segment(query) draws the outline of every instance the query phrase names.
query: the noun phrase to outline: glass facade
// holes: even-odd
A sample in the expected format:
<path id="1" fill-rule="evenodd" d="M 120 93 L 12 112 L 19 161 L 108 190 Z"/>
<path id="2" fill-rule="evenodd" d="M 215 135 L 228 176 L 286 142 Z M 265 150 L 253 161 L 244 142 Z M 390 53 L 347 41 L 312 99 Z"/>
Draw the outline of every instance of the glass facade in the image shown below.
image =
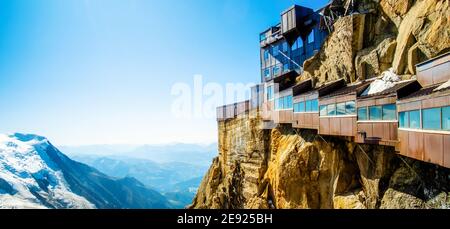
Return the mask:
<path id="1" fill-rule="evenodd" d="M 303 47 L 303 41 L 301 37 L 302 36 L 299 36 L 292 46 L 291 49 L 293 51 L 297 50 L 298 49 Z"/>
<path id="2" fill-rule="evenodd" d="M 336 115 L 336 104 L 330 104 L 328 105 L 327 106 L 327 114 L 328 116 L 332 116 Z"/>
<path id="3" fill-rule="evenodd" d="M 327 116 L 327 106 L 321 105 L 323 106 L 320 106 L 319 110 L 320 112 L 320 116 Z"/>
<path id="4" fill-rule="evenodd" d="M 280 67 L 278 66 L 274 66 L 272 72 L 273 70 L 273 75 L 276 76 L 280 74 Z"/>
<path id="5" fill-rule="evenodd" d="M 260 41 L 264 41 L 268 38 L 267 37 L 266 33 L 262 33 L 264 34 L 260 34 Z"/>
<path id="6" fill-rule="evenodd" d="M 326 106 L 326 111 L 322 112 L 322 107 L 321 105 L 320 116 L 327 116 L 346 115 L 354 115 L 356 114 L 355 110 L 355 101 L 349 101 L 347 102 L 340 103 L 334 104 L 330 104 Z M 317 103 L 318 105 L 318 100 Z"/>
<path id="7" fill-rule="evenodd" d="M 442 129 L 445 130 L 450 131 L 450 106 L 446 106 L 448 107 L 443 107 L 442 110 Z"/>
<path id="8" fill-rule="evenodd" d="M 409 128 L 409 113 L 407 112 L 400 112 L 399 115 L 399 124 L 400 128 Z"/>
<path id="9" fill-rule="evenodd" d="M 265 70 L 264 68 L 264 77 L 266 78 L 270 78 L 271 74 L 270 76 L 270 68 L 266 68 Z"/>
<path id="10" fill-rule="evenodd" d="M 410 111 L 408 112 L 409 120 L 409 128 L 415 129 L 419 129 L 421 128 L 420 121 L 420 111 L 418 110 L 413 110 L 415 111 Z"/>
<path id="11" fill-rule="evenodd" d="M 319 106 L 318 99 L 313 99 L 315 100 L 311 100 L 311 108 L 312 106 L 311 112 L 318 112 Z"/>
<path id="12" fill-rule="evenodd" d="M 373 106 L 369 107 L 369 119 L 372 120 L 382 120 L 382 106 Z"/>
<path id="13" fill-rule="evenodd" d="M 337 107 L 336 111 L 336 115 L 344 115 L 346 114 L 345 107 L 345 103 L 339 103 L 335 106 Z"/>
<path id="14" fill-rule="evenodd" d="M 308 36 L 308 43 L 313 43 L 314 41 L 314 30 L 312 30 L 310 34 Z"/>
<path id="15" fill-rule="evenodd" d="M 282 110 L 293 109 L 293 106 L 292 101 L 293 97 L 291 96 L 286 96 L 282 97 L 275 99 L 275 110 Z"/>
<path id="16" fill-rule="evenodd" d="M 266 62 L 269 58 L 269 50 L 264 50 L 264 59 Z"/>
<path id="17" fill-rule="evenodd" d="M 290 71 L 289 64 L 287 64 L 287 63 L 283 65 L 283 72 L 287 72 Z"/>
<path id="18" fill-rule="evenodd" d="M 445 107 L 440 107 L 420 110 L 416 110 L 401 112 L 399 114 L 399 124 L 400 128 L 421 129 L 425 130 L 450 131 L 450 105 Z"/>
<path id="19" fill-rule="evenodd" d="M 394 104 L 386 104 L 388 105 L 383 105 L 382 110 L 382 116 L 383 120 L 397 120 L 396 115 L 397 111 L 396 110 L 396 105 Z"/>
<path id="20" fill-rule="evenodd" d="M 368 114 L 367 107 L 360 107 L 362 108 L 358 108 L 358 120 L 368 120 Z"/>
<path id="21" fill-rule="evenodd" d="M 282 51 L 285 53 L 287 53 L 288 49 L 288 45 L 287 42 L 283 42 L 282 47 Z"/>
<path id="22" fill-rule="evenodd" d="M 295 103 L 294 106 L 294 112 L 298 113 L 307 112 L 317 112 L 319 111 L 318 100 L 316 99 L 312 100 L 307 100 L 304 102 Z"/>
<path id="23" fill-rule="evenodd" d="M 422 127 L 423 129 L 434 130 L 440 130 L 441 128 L 441 108 L 433 108 L 431 109 L 426 109 L 422 110 Z"/>
<path id="24" fill-rule="evenodd" d="M 273 86 L 268 86 L 267 89 L 267 100 L 273 100 Z"/>
<path id="25" fill-rule="evenodd" d="M 393 121 L 397 120 L 396 113 L 396 104 L 386 104 L 388 105 L 378 106 L 362 107 L 358 108 L 358 120 L 364 121 L 365 120 L 372 120 L 376 121 L 378 120 Z"/>
<path id="26" fill-rule="evenodd" d="M 272 51 L 273 56 L 277 56 L 279 53 L 279 46 L 278 45 L 274 45 Z"/>
<path id="27" fill-rule="evenodd" d="M 356 101 L 349 101 L 345 103 L 345 109 L 347 114 L 355 114 L 356 107 L 355 102 Z"/>

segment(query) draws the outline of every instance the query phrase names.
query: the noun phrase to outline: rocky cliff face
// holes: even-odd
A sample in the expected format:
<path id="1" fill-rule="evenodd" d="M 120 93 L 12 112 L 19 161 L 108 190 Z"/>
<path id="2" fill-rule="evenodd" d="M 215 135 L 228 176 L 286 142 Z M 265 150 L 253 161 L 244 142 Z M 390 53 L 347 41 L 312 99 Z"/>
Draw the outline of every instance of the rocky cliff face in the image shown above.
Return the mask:
<path id="1" fill-rule="evenodd" d="M 191 208 L 398 208 L 450 208 L 450 170 L 445 168 L 414 160 L 396 154 L 393 148 L 380 146 L 361 145 L 353 143 L 341 138 L 320 136 L 311 131 L 301 131 L 281 125 L 272 130 L 262 130 L 261 118 L 255 113 L 219 123 L 219 155 L 214 161 L 202 182 Z M 399 1 L 387 0 L 364 0 L 360 7 L 360 13 L 340 18 L 334 25 L 334 31 L 330 34 L 320 52 L 304 63 L 304 72 L 298 80 L 312 77 L 317 84 L 344 77 L 349 82 L 377 76 L 389 68 L 404 78 L 413 78 L 415 73 L 415 64 L 450 50 L 450 0 L 403 0 Z"/>
<path id="2" fill-rule="evenodd" d="M 450 170 L 404 157 L 395 153 L 393 148 L 378 146 L 360 145 L 348 142 L 344 139 L 332 137 L 323 137 L 309 131 L 298 132 L 287 126 L 280 126 L 272 130 L 262 130 L 259 117 L 241 116 L 236 119 L 219 123 L 219 155 L 214 161 L 202 182 L 191 208 L 327 208 L 362 208 L 450 208 Z"/>
<path id="3" fill-rule="evenodd" d="M 450 0 L 444 0 L 363 0 L 360 6 L 363 13 L 355 14 L 340 18 L 334 25 L 334 30 L 329 36 L 319 53 L 304 63 L 304 71 L 300 79 L 312 77 L 318 84 L 340 78 L 344 78 L 349 82 L 373 77 L 392 67 L 395 73 L 406 78 L 411 78 L 415 73 L 416 64 L 450 50 Z"/>

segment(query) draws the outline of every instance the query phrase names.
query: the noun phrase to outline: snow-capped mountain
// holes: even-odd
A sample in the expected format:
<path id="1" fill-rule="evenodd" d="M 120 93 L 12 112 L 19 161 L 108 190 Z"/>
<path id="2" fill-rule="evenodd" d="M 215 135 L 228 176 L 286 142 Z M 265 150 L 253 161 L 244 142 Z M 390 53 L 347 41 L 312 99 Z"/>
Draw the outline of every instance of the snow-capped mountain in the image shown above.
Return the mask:
<path id="1" fill-rule="evenodd" d="M 12 135 L 0 135 L 0 208 L 75 208 L 79 209 L 94 208 L 166 208 L 170 207 L 166 199 L 157 192 L 149 189 L 133 178 L 114 179 L 86 165 L 72 160 L 59 151 L 44 137 L 17 133 Z"/>

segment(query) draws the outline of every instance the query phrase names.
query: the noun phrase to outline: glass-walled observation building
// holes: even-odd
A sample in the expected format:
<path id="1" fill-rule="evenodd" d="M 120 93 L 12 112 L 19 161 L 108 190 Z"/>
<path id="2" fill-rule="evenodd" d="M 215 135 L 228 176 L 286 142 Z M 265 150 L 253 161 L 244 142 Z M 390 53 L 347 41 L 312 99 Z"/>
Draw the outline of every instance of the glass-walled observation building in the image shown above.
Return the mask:
<path id="1" fill-rule="evenodd" d="M 305 7 L 295 5 L 281 13 L 281 23 L 271 27 L 260 34 L 261 78 L 261 82 L 267 82 L 275 78 L 294 71 L 298 74 L 302 71 L 303 62 L 319 51 L 325 39 L 328 34 L 327 30 L 320 26 L 321 17 L 320 13 Z"/>

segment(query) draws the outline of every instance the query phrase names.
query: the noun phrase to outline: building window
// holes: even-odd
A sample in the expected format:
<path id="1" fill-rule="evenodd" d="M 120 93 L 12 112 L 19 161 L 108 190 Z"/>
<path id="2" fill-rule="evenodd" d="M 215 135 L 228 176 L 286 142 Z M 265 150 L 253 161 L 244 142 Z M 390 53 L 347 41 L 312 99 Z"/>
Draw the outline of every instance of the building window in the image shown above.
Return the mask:
<path id="1" fill-rule="evenodd" d="M 446 106 L 448 107 L 443 107 L 442 110 L 442 129 L 445 130 L 450 131 L 450 106 Z"/>
<path id="2" fill-rule="evenodd" d="M 307 112 L 311 112 L 312 108 L 312 105 L 311 100 L 307 100 L 305 103 L 305 111 Z"/>
<path id="3" fill-rule="evenodd" d="M 294 106 L 294 112 L 298 113 L 305 112 L 305 103 L 303 102 L 299 102 L 301 103 L 296 103 Z"/>
<path id="4" fill-rule="evenodd" d="M 277 56 L 279 53 L 279 46 L 278 45 L 274 45 L 273 48 L 273 53 L 272 51 L 273 55 L 273 56 Z"/>
<path id="5" fill-rule="evenodd" d="M 264 77 L 266 78 L 270 78 L 270 68 L 266 68 L 265 70 L 264 68 Z"/>
<path id="6" fill-rule="evenodd" d="M 421 128 L 420 123 L 420 111 L 418 110 L 413 110 L 415 111 L 410 111 L 408 112 L 409 118 L 409 128 L 415 129 L 419 129 Z"/>
<path id="7" fill-rule="evenodd" d="M 362 108 L 358 108 L 358 120 L 368 120 L 367 109 L 367 107 L 360 107 Z"/>
<path id="8" fill-rule="evenodd" d="M 285 97 L 281 97 L 275 100 L 275 110 L 291 109 L 293 108 L 292 101 L 293 96 L 283 96 Z"/>
<path id="9" fill-rule="evenodd" d="M 273 75 L 276 76 L 280 74 L 280 67 L 277 65 L 273 67 L 272 72 L 273 70 Z"/>
<path id="10" fill-rule="evenodd" d="M 373 106 L 369 107 L 369 119 L 372 120 L 382 120 L 382 106 Z"/>
<path id="11" fill-rule="evenodd" d="M 308 36 L 308 44 L 315 42 L 314 41 L 314 30 L 312 30 L 310 34 Z"/>
<path id="12" fill-rule="evenodd" d="M 290 96 L 286 96 L 286 98 L 285 98 L 287 101 L 287 106 L 285 106 L 285 109 L 292 109 L 293 107 L 293 101 L 292 103 L 293 97 L 291 95 Z"/>
<path id="13" fill-rule="evenodd" d="M 273 100 L 273 86 L 269 86 L 268 88 L 267 86 L 267 100 Z"/>
<path id="14" fill-rule="evenodd" d="M 382 116 L 383 120 L 396 120 L 396 105 L 394 104 L 390 104 L 386 105 L 383 105 L 382 110 Z"/>
<path id="15" fill-rule="evenodd" d="M 316 99 L 312 100 L 311 101 L 311 111 L 314 112 L 318 112 L 318 108 L 319 108 L 318 104 L 318 100 Z"/>
<path id="16" fill-rule="evenodd" d="M 325 105 L 321 105 L 319 109 L 320 111 L 320 116 L 327 116 L 328 112 L 327 114 L 327 106 Z"/>
<path id="17" fill-rule="evenodd" d="M 355 113 L 355 101 L 349 101 L 345 103 L 345 106 L 346 114 L 350 115 L 354 115 Z"/>
<path id="18" fill-rule="evenodd" d="M 345 103 L 339 103 L 335 106 L 337 107 L 336 111 L 336 115 L 345 115 Z"/>
<path id="19" fill-rule="evenodd" d="M 266 33 L 262 33 L 264 34 L 260 34 L 260 41 L 264 41 L 268 38 L 267 37 Z"/>
<path id="20" fill-rule="evenodd" d="M 428 109 L 408 111 L 399 113 L 399 124 L 400 128 L 422 129 L 427 130 L 439 130 L 450 131 L 450 106 L 446 107 L 432 108 Z"/>
<path id="21" fill-rule="evenodd" d="M 441 128 L 441 108 L 433 108 L 431 109 L 426 109 L 422 110 L 422 125 L 423 129 L 434 130 L 440 130 Z"/>
<path id="22" fill-rule="evenodd" d="M 400 128 L 409 128 L 409 117 L 408 112 L 400 112 L 399 115 L 399 124 Z"/>
<path id="23" fill-rule="evenodd" d="M 298 111 L 298 103 L 294 103 L 293 105 L 293 109 L 294 113 L 297 113 Z"/>
<path id="24" fill-rule="evenodd" d="M 288 65 L 287 63 L 283 65 L 283 72 L 288 72 L 290 70 L 289 67 L 289 63 Z"/>
<path id="25" fill-rule="evenodd" d="M 264 55 L 264 59 L 265 61 L 269 60 L 269 50 L 264 50 L 264 54 L 262 55 Z"/>
<path id="26" fill-rule="evenodd" d="M 336 115 L 336 104 L 330 104 L 328 105 L 327 106 L 327 114 L 328 116 L 332 116 Z"/>
<path id="27" fill-rule="evenodd" d="M 285 54 L 286 54 L 288 50 L 288 46 L 287 42 L 284 42 L 282 45 L 282 49 Z"/>

